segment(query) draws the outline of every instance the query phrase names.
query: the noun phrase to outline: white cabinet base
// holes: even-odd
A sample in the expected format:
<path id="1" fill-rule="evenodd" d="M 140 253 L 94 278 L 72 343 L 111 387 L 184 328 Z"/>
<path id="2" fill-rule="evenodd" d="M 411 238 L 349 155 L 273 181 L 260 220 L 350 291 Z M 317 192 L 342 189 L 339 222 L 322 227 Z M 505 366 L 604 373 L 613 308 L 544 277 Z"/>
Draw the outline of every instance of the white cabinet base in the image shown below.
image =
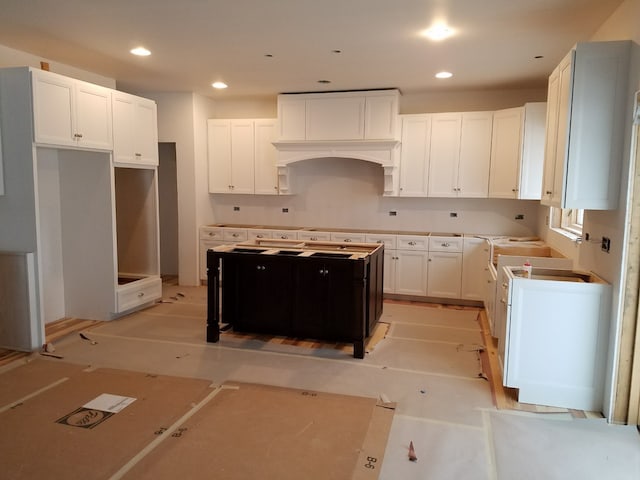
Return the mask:
<path id="1" fill-rule="evenodd" d="M 118 286 L 116 291 L 117 303 L 117 313 L 120 314 L 128 311 L 154 302 L 162 297 L 162 282 L 160 276 L 152 276 Z"/>

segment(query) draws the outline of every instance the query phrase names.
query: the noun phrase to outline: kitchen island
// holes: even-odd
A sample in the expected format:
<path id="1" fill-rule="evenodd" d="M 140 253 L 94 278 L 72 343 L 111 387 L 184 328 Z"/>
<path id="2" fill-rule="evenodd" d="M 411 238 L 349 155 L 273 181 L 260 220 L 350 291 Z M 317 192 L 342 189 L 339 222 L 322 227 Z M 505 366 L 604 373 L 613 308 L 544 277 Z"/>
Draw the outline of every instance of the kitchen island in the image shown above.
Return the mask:
<path id="1" fill-rule="evenodd" d="M 228 324 L 237 332 L 258 333 L 354 343 L 354 358 L 364 358 L 365 340 L 372 332 L 382 313 L 384 245 L 379 244 L 257 239 L 250 242 L 216 247 L 207 251 L 208 299 L 207 326 L 207 342 L 218 342 L 220 333 L 220 323 Z"/>

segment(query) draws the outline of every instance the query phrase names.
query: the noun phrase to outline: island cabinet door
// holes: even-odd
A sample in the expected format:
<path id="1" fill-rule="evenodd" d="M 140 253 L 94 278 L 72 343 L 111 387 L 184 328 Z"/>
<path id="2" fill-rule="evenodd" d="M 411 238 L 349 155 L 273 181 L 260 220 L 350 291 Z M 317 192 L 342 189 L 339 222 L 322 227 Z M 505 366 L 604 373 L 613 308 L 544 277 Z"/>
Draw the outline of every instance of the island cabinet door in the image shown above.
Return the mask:
<path id="1" fill-rule="evenodd" d="M 235 263 L 236 275 L 231 275 L 237 282 L 232 288 L 235 292 L 232 324 L 235 331 L 243 331 L 259 333 L 268 333 L 276 335 L 291 335 L 292 306 L 291 297 L 293 285 L 293 263 L 287 259 L 258 255 L 245 256 L 241 254 Z M 225 264 L 225 281 L 227 273 L 227 264 Z M 229 288 L 229 284 L 224 287 Z"/>
<path id="2" fill-rule="evenodd" d="M 296 271 L 296 304 L 293 325 L 294 335 L 303 338 L 311 338 L 352 341 L 358 324 L 362 327 L 362 319 L 356 319 L 356 310 L 363 307 L 361 299 L 359 306 L 355 305 L 353 300 L 354 276 L 354 262 L 346 260 L 307 259 L 303 262 L 299 262 Z"/>

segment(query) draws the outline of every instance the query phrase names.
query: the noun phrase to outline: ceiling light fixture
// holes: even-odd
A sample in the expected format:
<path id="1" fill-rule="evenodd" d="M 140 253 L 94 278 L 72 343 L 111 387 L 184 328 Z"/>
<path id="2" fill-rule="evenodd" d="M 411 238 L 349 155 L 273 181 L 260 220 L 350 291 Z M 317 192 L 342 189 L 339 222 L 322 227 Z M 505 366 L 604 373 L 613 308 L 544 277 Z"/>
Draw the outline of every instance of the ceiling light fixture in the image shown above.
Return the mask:
<path id="1" fill-rule="evenodd" d="M 421 34 L 434 41 L 441 41 L 451 36 L 455 33 L 451 28 L 444 24 L 437 24 L 423 31 Z"/>
<path id="2" fill-rule="evenodd" d="M 212 83 L 212 87 L 216 89 L 224 89 L 228 87 L 229 86 L 225 83 L 220 81 L 217 81 Z"/>
<path id="3" fill-rule="evenodd" d="M 152 55 L 150 51 L 144 47 L 139 46 L 141 47 L 137 47 L 130 50 L 130 53 L 137 56 L 147 56 Z"/>
<path id="4" fill-rule="evenodd" d="M 442 71 L 435 74 L 435 77 L 439 79 L 447 79 L 452 77 L 454 75 L 450 72 L 444 71 Z"/>

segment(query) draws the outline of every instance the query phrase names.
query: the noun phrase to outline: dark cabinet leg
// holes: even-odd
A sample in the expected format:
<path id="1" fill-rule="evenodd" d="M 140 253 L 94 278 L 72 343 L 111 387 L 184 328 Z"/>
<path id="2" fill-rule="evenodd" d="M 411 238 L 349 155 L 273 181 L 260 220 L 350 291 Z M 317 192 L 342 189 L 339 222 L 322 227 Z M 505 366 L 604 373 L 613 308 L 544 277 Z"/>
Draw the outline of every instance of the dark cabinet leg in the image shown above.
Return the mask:
<path id="1" fill-rule="evenodd" d="M 219 269 L 220 258 L 211 251 L 207 251 L 207 276 L 208 280 L 207 295 L 207 318 L 206 341 L 210 343 L 215 343 L 219 341 L 220 335 L 220 329 L 219 325 L 220 317 L 220 280 Z"/>
<path id="2" fill-rule="evenodd" d="M 353 357 L 355 358 L 362 359 L 364 358 L 365 350 L 365 341 L 363 340 L 359 340 L 354 342 L 354 352 Z"/>

